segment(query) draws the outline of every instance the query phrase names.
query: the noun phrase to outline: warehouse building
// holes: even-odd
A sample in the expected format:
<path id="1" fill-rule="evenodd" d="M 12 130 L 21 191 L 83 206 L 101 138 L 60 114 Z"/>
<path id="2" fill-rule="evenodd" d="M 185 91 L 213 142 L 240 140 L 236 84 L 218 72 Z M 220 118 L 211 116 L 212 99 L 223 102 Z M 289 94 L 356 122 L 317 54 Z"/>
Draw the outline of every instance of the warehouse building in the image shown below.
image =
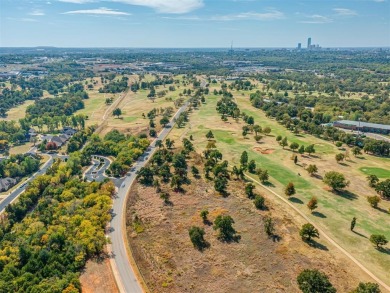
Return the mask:
<path id="1" fill-rule="evenodd" d="M 357 121 L 345 120 L 341 120 L 339 121 L 335 121 L 333 124 L 334 127 L 336 127 L 350 130 L 357 131 L 373 133 L 390 134 L 390 125 L 378 124 L 365 122 Z"/>

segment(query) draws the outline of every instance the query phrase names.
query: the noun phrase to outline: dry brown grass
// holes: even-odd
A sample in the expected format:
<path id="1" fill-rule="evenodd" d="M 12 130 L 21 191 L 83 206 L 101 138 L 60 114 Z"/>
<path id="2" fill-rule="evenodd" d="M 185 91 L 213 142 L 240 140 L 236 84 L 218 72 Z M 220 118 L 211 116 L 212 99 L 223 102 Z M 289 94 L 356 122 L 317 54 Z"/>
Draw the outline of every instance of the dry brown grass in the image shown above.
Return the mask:
<path id="1" fill-rule="evenodd" d="M 317 240 L 322 248 L 312 248 L 300 240 L 298 233 L 299 227 L 303 222 L 297 215 L 280 203 L 267 200 L 269 211 L 257 211 L 251 200 L 247 199 L 243 190 L 243 181 L 229 181 L 229 196 L 225 198 L 215 193 L 212 182 L 201 179 L 195 179 L 190 176 L 193 183 L 185 188 L 185 194 L 175 193 L 166 186 L 162 188 L 170 191 L 172 206 L 165 206 L 153 188 L 135 184 L 132 189 L 127 209 L 127 218 L 129 241 L 138 265 L 149 287 L 152 292 L 298 292 L 296 277 L 303 268 L 317 268 L 326 273 L 340 292 L 347 292 L 357 285 L 359 281 L 369 280 L 367 276 L 323 239 Z M 239 243 L 224 243 L 217 240 L 217 235 L 211 225 L 205 225 L 198 214 L 205 208 L 209 210 L 209 220 L 213 221 L 220 214 L 230 214 L 235 221 L 234 226 L 241 236 Z M 193 247 L 189 238 L 188 229 L 193 225 L 203 227 L 206 232 L 205 238 L 210 244 L 210 248 L 201 253 Z M 263 217 L 271 214 L 276 223 L 276 232 L 282 238 L 279 242 L 268 239 L 263 228 Z M 141 221 L 144 231 L 138 234 L 133 230 L 132 222 L 136 214 Z M 263 194 L 269 200 L 269 195 Z"/>
<path id="2" fill-rule="evenodd" d="M 99 261 L 93 260 L 87 262 L 86 267 L 83 273 L 80 277 L 80 281 L 82 286 L 82 293 L 115 293 L 119 292 L 116 285 L 114 277 L 111 270 L 110 263 L 108 258 Z"/>

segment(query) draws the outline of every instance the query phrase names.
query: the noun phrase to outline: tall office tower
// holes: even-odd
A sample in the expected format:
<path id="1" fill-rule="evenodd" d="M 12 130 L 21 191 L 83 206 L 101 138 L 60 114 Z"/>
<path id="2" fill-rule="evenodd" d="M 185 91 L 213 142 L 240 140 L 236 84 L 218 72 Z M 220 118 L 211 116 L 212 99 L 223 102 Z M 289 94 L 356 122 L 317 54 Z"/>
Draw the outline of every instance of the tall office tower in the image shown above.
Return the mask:
<path id="1" fill-rule="evenodd" d="M 298 45 L 297 49 L 300 50 L 301 50 L 301 43 L 298 43 Z"/>
<path id="2" fill-rule="evenodd" d="M 307 49 L 310 49 L 311 47 L 311 37 L 309 37 L 307 43 Z"/>

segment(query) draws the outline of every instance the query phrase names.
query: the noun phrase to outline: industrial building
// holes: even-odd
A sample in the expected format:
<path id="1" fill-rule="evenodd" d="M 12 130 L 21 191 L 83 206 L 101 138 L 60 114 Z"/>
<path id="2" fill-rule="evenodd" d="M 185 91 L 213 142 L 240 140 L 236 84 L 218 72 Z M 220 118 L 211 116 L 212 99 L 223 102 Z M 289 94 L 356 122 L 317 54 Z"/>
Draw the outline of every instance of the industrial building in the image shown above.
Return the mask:
<path id="1" fill-rule="evenodd" d="M 335 121 L 332 126 L 336 127 L 350 130 L 357 131 L 374 133 L 389 134 L 390 134 L 390 125 L 378 124 L 365 122 L 357 121 L 345 120 L 341 120 L 339 121 Z"/>

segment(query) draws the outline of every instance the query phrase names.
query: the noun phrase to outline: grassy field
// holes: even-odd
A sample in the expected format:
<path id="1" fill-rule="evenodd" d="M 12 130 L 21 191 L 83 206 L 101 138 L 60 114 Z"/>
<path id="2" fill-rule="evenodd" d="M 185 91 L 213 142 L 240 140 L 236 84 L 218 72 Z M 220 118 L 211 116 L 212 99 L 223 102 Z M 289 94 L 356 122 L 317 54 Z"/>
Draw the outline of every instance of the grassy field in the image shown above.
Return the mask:
<path id="1" fill-rule="evenodd" d="M 25 112 L 28 106 L 34 104 L 34 101 L 30 100 L 27 100 L 22 104 L 17 107 L 10 109 L 7 113 L 7 117 L 5 118 L 0 118 L 0 120 L 12 121 L 11 120 L 17 121 L 20 119 L 25 117 Z"/>
<path id="2" fill-rule="evenodd" d="M 390 169 L 386 169 L 374 167 L 367 167 L 365 166 L 358 169 L 367 175 L 375 175 L 379 178 L 383 178 L 385 179 L 390 178 Z"/>
<path id="3" fill-rule="evenodd" d="M 267 169 L 271 176 L 271 189 L 280 194 L 284 194 L 284 187 L 289 182 L 293 182 L 298 192 L 291 201 L 313 220 L 340 245 L 351 253 L 369 269 L 384 281 L 390 283 L 390 273 L 389 250 L 381 252 L 375 249 L 368 240 L 371 234 L 383 234 L 390 240 L 390 232 L 388 228 L 390 203 L 385 201 L 380 202 L 380 209 L 372 209 L 367 202 L 366 196 L 375 194 L 374 190 L 368 187 L 366 177 L 361 168 L 378 172 L 380 167 L 380 174 L 386 174 L 390 169 L 390 159 L 381 158 L 365 155 L 360 158 L 352 157 L 343 164 L 337 164 L 334 158 L 335 154 L 340 152 L 333 144 L 306 134 L 297 136 L 288 131 L 274 120 L 266 117 L 262 111 L 256 109 L 251 106 L 247 95 L 243 96 L 236 93 L 235 97 L 240 109 L 255 118 L 255 122 L 263 126 L 269 126 L 272 130 L 271 135 L 262 139 L 261 143 L 256 143 L 250 134 L 245 140 L 241 134 L 243 123 L 238 123 L 230 119 L 226 123 L 221 120 L 215 109 L 218 97 L 210 95 L 207 99 L 207 104 L 191 115 L 190 122 L 186 129 L 174 129 L 170 136 L 177 140 L 185 136 L 193 135 L 198 152 L 203 151 L 207 143 L 205 135 L 211 128 L 215 136 L 218 148 L 231 163 L 238 164 L 241 153 L 246 149 L 250 159 L 254 159 L 259 167 Z M 274 141 L 277 135 L 287 136 L 289 143 L 293 141 L 303 145 L 315 144 L 316 152 L 314 156 L 299 155 L 297 166 L 291 159 L 293 152 L 286 147 L 285 151 Z M 346 192 L 338 194 L 332 193 L 323 183 L 321 179 L 325 172 L 332 170 L 338 171 L 344 174 L 351 183 Z M 319 207 L 316 213 L 311 214 L 305 205 L 312 196 L 317 196 L 319 203 Z M 309 164 L 316 164 L 319 170 L 319 177 L 310 177 L 303 168 Z M 349 230 L 351 220 L 354 216 L 358 218 L 355 234 Z"/>

